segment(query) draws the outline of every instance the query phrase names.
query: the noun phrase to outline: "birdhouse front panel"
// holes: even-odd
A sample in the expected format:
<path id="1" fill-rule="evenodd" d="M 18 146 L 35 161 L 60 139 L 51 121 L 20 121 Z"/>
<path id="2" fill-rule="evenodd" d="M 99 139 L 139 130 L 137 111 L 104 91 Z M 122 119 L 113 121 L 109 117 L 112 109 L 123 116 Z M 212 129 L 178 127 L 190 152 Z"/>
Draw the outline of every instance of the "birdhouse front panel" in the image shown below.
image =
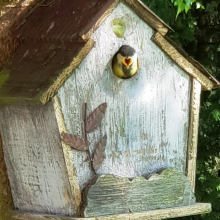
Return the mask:
<path id="1" fill-rule="evenodd" d="M 98 165 L 97 174 L 112 174 L 123 177 L 145 176 L 149 174 L 168 167 L 173 167 L 184 173 L 186 168 L 186 159 L 189 130 L 189 117 L 191 82 L 191 77 L 172 61 L 167 56 L 151 39 L 155 31 L 150 27 L 124 3 L 119 3 L 117 7 L 91 37 L 95 42 L 95 46 L 58 92 L 65 125 L 68 133 L 88 141 L 90 154 L 93 155 L 97 144 L 105 139 L 106 143 L 103 161 Z M 137 54 L 138 62 L 138 71 L 134 76 L 128 79 L 122 79 L 115 75 L 112 69 L 112 59 L 122 45 L 128 45 L 133 48 Z M 78 181 L 81 189 L 87 184 L 93 173 L 89 166 L 87 153 L 72 149 L 71 153 L 72 165 L 76 168 Z M 84 121 L 92 114 L 95 118 L 91 124 L 94 129 L 86 128 Z"/>

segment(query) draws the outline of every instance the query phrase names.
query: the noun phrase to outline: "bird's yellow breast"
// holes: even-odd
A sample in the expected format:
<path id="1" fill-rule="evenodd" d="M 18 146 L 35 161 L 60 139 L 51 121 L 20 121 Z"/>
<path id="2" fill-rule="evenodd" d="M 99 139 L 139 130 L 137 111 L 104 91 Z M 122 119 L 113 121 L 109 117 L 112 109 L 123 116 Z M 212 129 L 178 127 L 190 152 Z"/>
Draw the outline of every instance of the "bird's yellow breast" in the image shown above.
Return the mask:
<path id="1" fill-rule="evenodd" d="M 113 65 L 113 71 L 117 77 L 122 78 L 125 76 L 123 72 L 122 67 L 120 66 L 116 63 L 117 64 Z"/>

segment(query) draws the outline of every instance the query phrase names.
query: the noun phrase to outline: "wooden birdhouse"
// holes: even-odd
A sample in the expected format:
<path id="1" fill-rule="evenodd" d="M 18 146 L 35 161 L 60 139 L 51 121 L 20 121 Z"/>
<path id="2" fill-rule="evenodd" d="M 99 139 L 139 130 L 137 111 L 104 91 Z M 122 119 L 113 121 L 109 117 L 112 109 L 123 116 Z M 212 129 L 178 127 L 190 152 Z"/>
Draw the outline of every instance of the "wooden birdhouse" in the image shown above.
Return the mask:
<path id="1" fill-rule="evenodd" d="M 5 64 L 0 73 L 0 131 L 2 144 L 0 166 L 0 210 L 5 219 L 37 220 L 86 218 L 91 220 L 100 219 L 161 219 L 206 213 L 211 211 L 211 204 L 197 203 L 194 195 L 196 163 L 197 139 L 201 89 L 210 90 L 220 85 L 199 63 L 189 57 L 165 35 L 173 30 L 138 0 L 73 0 L 46 1 L 38 4 L 12 28 L 12 36 L 18 46 L 10 60 Z M 126 70 L 133 77 L 118 77 L 113 68 L 116 63 L 121 71 Z M 133 49 L 119 52 L 122 45 L 127 45 Z M 136 60 L 130 56 L 128 51 L 135 51 Z"/>

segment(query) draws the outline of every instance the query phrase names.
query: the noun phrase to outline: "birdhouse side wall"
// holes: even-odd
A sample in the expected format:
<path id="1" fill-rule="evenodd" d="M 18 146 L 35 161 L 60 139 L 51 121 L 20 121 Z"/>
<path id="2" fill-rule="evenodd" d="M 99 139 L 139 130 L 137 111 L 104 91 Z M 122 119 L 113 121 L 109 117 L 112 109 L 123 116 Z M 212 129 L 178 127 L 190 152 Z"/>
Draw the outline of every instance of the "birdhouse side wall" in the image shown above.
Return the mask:
<path id="1" fill-rule="evenodd" d="M 30 106 L 26 105 L 8 106 L 1 106 L 0 111 L 0 117 L 1 119 L 0 128 L 2 139 L 5 160 L 15 208 L 24 211 L 70 215 L 75 214 L 74 200 L 72 197 L 63 154 L 58 128 L 52 103 L 49 103 L 45 106 Z"/>
<path id="2" fill-rule="evenodd" d="M 126 5 L 120 2 L 117 7 L 101 26 L 97 30 L 92 37 L 95 42 L 95 46 L 76 70 L 73 74 L 61 88 L 58 93 L 60 101 L 67 132 L 82 138 L 87 138 L 89 144 L 90 154 L 93 155 L 97 143 L 106 135 L 107 139 L 105 150 L 105 158 L 97 172 L 99 174 L 112 174 L 125 177 L 144 176 L 164 168 L 170 167 L 174 167 L 185 173 L 187 148 L 189 127 L 189 118 L 191 83 L 191 78 L 165 54 L 150 40 L 155 31 L 151 28 Z M 139 71 L 133 78 L 126 80 L 117 78 L 112 72 L 111 64 L 113 56 L 117 52 L 121 45 L 129 45 L 135 49 L 138 55 L 139 63 Z M 72 162 L 77 171 L 77 178 L 82 189 L 94 174 L 89 168 L 89 163 L 85 162 L 88 154 L 72 149 Z M 108 104 L 100 126 L 90 133 L 85 133 L 84 122 L 84 118 L 89 116 L 95 109 L 104 103 Z M 113 30 L 114 28 L 114 19 L 118 19 L 123 21 L 125 25 L 125 31 L 122 37 L 117 37 Z"/>

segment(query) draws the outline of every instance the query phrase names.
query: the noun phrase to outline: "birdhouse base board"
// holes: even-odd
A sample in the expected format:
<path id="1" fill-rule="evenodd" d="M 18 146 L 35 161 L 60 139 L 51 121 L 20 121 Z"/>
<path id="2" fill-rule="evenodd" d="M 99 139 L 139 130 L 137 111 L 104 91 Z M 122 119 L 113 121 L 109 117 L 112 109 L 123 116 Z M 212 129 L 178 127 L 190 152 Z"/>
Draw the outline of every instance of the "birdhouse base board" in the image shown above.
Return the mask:
<path id="1" fill-rule="evenodd" d="M 147 211 L 161 209 L 183 206 L 191 205 L 195 204 L 195 197 L 193 193 L 189 179 L 181 172 L 174 168 L 167 168 L 160 172 L 160 174 L 156 173 L 152 174 L 149 178 L 137 177 L 131 180 L 121 177 L 116 177 L 112 175 L 102 175 L 92 181 L 86 188 L 83 195 L 84 199 L 83 216 L 88 217 L 97 216 L 112 215 Z"/>
<path id="2" fill-rule="evenodd" d="M 161 209 L 144 212 L 140 212 L 125 214 L 116 215 L 104 216 L 100 216 L 87 218 L 65 217 L 61 217 L 54 215 L 46 215 L 34 214 L 15 212 L 13 217 L 12 220 L 49 220 L 47 219 L 54 220 L 129 220 L 133 219 L 144 220 L 158 220 L 174 218 L 186 216 L 197 215 L 201 214 L 210 213 L 211 211 L 211 204 L 209 203 L 196 203 L 196 204 L 188 206 L 178 207 L 165 209 Z"/>

